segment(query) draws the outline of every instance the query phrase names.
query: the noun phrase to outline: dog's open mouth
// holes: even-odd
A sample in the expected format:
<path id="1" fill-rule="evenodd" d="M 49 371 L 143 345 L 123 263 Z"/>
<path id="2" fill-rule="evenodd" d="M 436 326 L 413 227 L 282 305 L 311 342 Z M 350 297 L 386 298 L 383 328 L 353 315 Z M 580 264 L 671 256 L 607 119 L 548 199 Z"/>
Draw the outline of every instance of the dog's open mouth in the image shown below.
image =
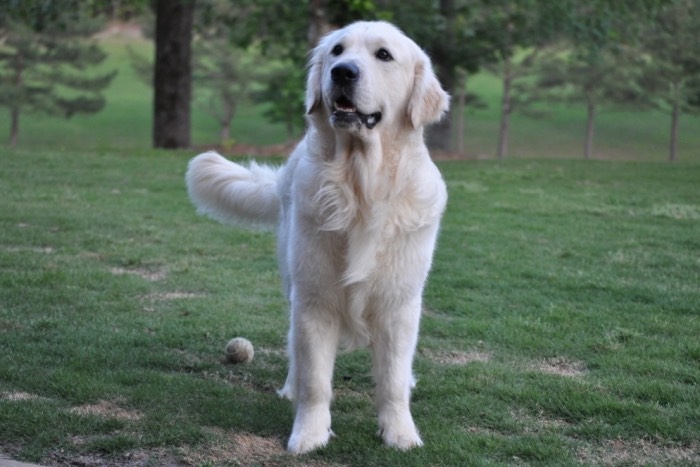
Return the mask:
<path id="1" fill-rule="evenodd" d="M 359 112 L 353 102 L 347 97 L 343 95 L 336 99 L 333 103 L 332 121 L 335 126 L 342 127 L 348 127 L 354 125 L 358 127 L 364 126 L 371 130 L 381 120 L 382 116 L 381 112 L 375 112 L 370 114 L 366 114 Z"/>

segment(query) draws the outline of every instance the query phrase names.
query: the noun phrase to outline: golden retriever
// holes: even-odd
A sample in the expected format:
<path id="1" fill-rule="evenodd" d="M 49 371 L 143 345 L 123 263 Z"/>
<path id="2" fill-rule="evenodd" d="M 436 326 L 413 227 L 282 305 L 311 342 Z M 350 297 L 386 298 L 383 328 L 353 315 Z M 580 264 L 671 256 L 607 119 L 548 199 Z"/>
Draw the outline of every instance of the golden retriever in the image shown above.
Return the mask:
<path id="1" fill-rule="evenodd" d="M 429 57 L 397 28 L 386 22 L 358 22 L 326 35 L 310 55 L 306 100 L 308 132 L 283 167 L 235 164 L 210 151 L 191 160 L 186 177 L 189 195 L 200 212 L 227 223 L 277 226 L 278 258 L 283 285 L 291 307 L 288 341 L 289 373 L 280 394 L 294 401 L 295 418 L 287 449 L 293 453 L 304 453 L 327 444 L 331 434 L 332 373 L 337 350 L 368 346 L 371 350 L 379 433 L 386 444 L 403 450 L 422 445 L 408 405 L 414 381 L 412 369 L 422 305 L 422 290 L 430 268 L 441 217 L 448 199 L 445 185 L 424 144 L 423 126 L 440 119 L 448 109 L 450 99 L 435 77 Z"/>

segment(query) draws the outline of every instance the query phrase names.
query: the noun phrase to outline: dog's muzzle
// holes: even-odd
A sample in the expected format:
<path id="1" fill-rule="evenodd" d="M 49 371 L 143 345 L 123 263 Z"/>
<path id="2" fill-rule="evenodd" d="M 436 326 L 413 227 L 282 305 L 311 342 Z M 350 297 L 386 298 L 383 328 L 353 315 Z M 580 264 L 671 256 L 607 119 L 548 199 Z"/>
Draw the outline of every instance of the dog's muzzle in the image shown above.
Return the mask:
<path id="1" fill-rule="evenodd" d="M 360 70 L 354 63 L 346 62 L 334 66 L 331 70 L 331 78 L 334 85 L 333 105 L 331 122 L 335 126 L 341 128 L 349 128 L 355 126 L 359 130 L 363 125 L 370 130 L 380 122 L 382 117 L 382 112 L 376 112 L 367 114 L 359 111 L 353 102 L 352 99 L 356 85 L 360 77 Z"/>

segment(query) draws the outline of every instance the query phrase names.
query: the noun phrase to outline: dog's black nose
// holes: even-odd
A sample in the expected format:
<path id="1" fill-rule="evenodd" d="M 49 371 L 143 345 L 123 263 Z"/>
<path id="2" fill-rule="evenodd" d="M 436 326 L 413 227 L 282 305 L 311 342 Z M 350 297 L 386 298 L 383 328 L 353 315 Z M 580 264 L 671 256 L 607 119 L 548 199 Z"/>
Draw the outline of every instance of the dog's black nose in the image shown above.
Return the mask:
<path id="1" fill-rule="evenodd" d="M 346 85 L 354 83 L 359 78 L 360 74 L 360 70 L 355 64 L 351 63 L 341 63 L 332 68 L 331 72 L 331 76 L 332 80 L 335 84 L 342 85 Z"/>

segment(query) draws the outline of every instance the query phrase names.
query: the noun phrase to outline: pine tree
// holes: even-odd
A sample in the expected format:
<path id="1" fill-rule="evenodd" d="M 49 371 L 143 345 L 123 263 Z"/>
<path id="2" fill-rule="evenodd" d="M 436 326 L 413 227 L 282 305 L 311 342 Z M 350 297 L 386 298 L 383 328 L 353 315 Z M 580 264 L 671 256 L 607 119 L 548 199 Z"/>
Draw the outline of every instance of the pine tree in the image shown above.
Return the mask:
<path id="1" fill-rule="evenodd" d="M 561 102 L 571 104 L 583 104 L 586 110 L 586 120 L 584 150 L 584 158 L 589 159 L 594 157 L 594 146 L 596 118 L 600 110 L 608 106 L 634 108 L 640 105 L 640 91 L 636 83 L 641 71 L 640 63 L 634 49 L 621 44 L 610 45 L 606 47 L 590 48 L 572 46 L 569 42 L 563 41 L 541 49 L 531 63 L 524 63 L 529 67 L 525 71 L 524 79 L 514 85 L 515 101 L 520 110 L 526 113 L 537 113 L 542 111 L 531 108 L 532 104 Z"/>
<path id="2" fill-rule="evenodd" d="M 645 32 L 642 43 L 642 51 L 646 60 L 643 73 L 639 80 L 650 105 L 670 115 L 669 161 L 674 162 L 677 158 L 680 119 L 684 113 L 700 113 L 700 54 L 697 45 L 700 40 L 700 0 L 678 0 L 665 6 L 659 13 L 655 21 Z"/>
<path id="3" fill-rule="evenodd" d="M 230 127 L 239 104 L 246 101 L 251 93 L 251 86 L 254 81 L 257 68 L 255 51 L 246 51 L 230 45 L 227 38 L 216 37 L 198 41 L 194 44 L 193 65 L 193 75 L 196 93 L 203 97 L 203 110 L 216 119 L 220 129 L 220 144 L 228 144 L 232 141 Z"/>
<path id="4" fill-rule="evenodd" d="M 101 93 L 111 82 L 117 71 L 96 74 L 89 72 L 91 68 L 102 63 L 107 55 L 89 37 L 94 32 L 96 23 L 89 18 L 82 3 L 78 1 L 56 2 L 31 0 L 20 2 L 0 0 L 0 9 L 5 13 L 0 20 L 0 106 L 9 108 L 11 125 L 9 144 L 14 145 L 18 142 L 20 117 L 22 113 L 42 113 L 69 118 L 75 114 L 99 112 L 104 106 L 106 101 Z"/>

